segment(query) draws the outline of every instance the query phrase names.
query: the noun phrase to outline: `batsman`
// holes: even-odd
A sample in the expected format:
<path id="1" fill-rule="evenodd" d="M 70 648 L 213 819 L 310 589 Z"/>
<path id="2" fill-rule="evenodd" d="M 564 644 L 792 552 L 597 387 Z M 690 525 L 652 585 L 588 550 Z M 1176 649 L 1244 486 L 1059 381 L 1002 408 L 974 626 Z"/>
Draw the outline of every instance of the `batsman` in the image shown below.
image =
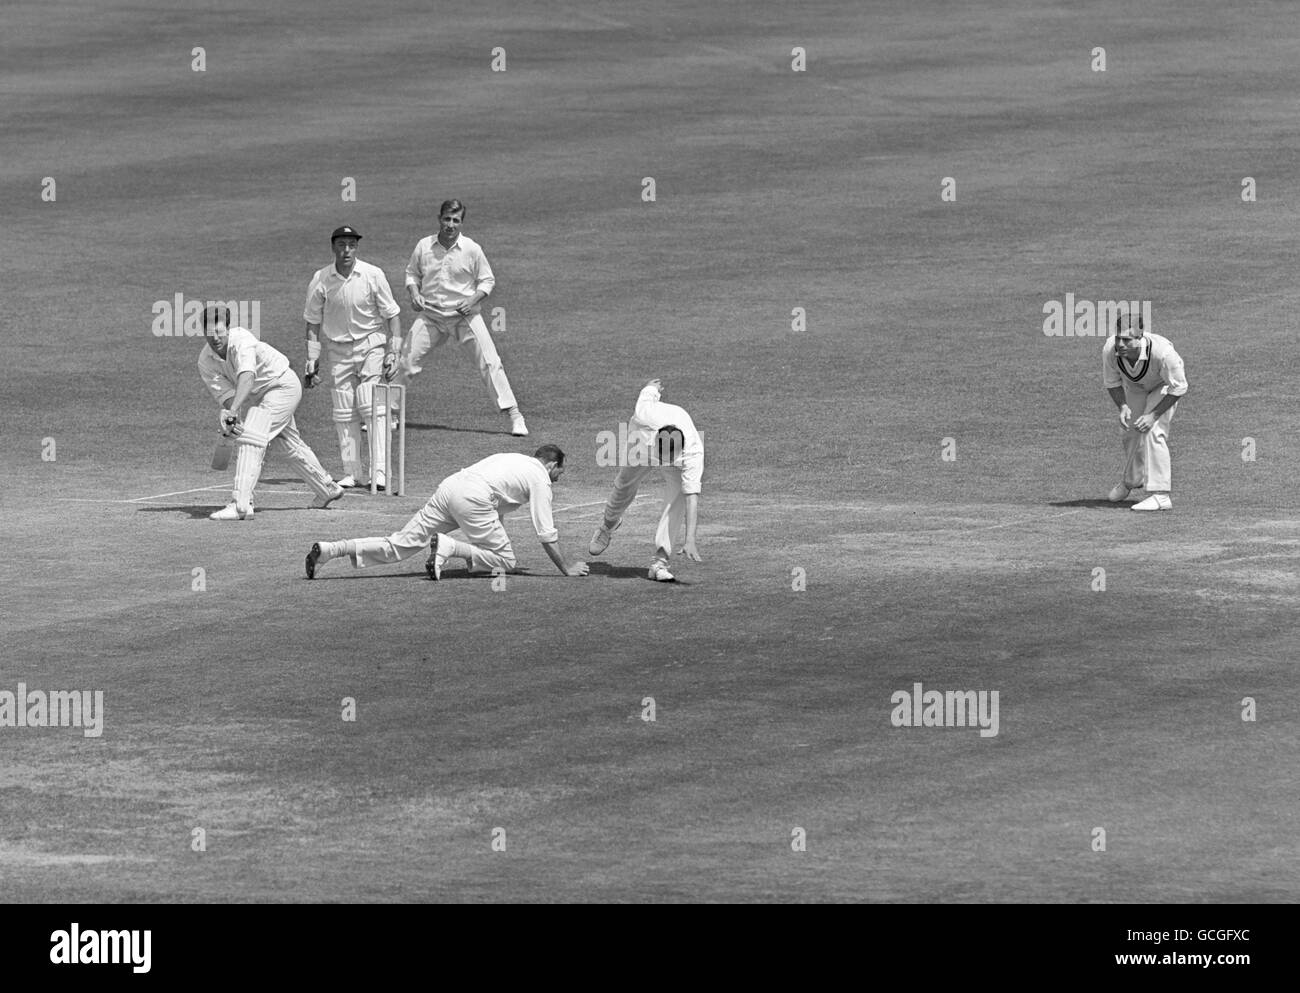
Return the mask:
<path id="1" fill-rule="evenodd" d="M 230 309 L 221 305 L 205 308 L 202 322 L 206 341 L 198 361 L 199 374 L 219 408 L 219 426 L 223 436 L 234 439 L 236 469 L 232 503 L 209 516 L 218 521 L 252 520 L 254 515 L 254 494 L 267 448 L 273 447 L 286 458 L 315 494 L 313 508 L 325 508 L 345 492 L 328 474 L 298 431 L 294 417 L 303 390 L 286 356 L 242 327 L 230 327 Z"/>

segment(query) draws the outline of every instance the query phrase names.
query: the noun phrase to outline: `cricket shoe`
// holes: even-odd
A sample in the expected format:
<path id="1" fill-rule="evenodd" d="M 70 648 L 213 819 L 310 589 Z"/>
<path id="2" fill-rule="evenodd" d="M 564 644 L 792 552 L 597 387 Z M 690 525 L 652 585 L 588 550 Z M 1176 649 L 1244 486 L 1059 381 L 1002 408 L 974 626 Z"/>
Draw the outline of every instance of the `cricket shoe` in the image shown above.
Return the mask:
<path id="1" fill-rule="evenodd" d="M 611 528 L 607 528 L 602 522 L 593 536 L 589 544 L 589 554 L 599 557 L 608 547 L 612 538 L 612 532 L 621 525 L 621 520 Z"/>
<path id="2" fill-rule="evenodd" d="M 1124 500 L 1128 497 L 1131 490 L 1126 484 L 1120 483 L 1111 489 L 1108 495 L 1108 499 L 1112 502 L 1120 502 Z"/>
<path id="3" fill-rule="evenodd" d="M 431 548 L 429 557 L 426 562 L 426 571 L 432 581 L 440 580 L 443 568 L 450 555 L 450 545 L 451 539 L 447 536 L 440 533 L 435 535 Z"/>
<path id="4" fill-rule="evenodd" d="M 1169 511 L 1173 509 L 1170 496 L 1165 493 L 1155 493 L 1140 502 L 1133 505 L 1130 509 L 1134 511 Z"/>
<path id="5" fill-rule="evenodd" d="M 354 475 L 348 474 L 337 481 L 337 484 L 341 487 L 345 489 L 357 488 L 358 484 Z"/>
<path id="6" fill-rule="evenodd" d="M 251 504 L 242 512 L 233 501 L 223 508 L 210 514 L 209 519 L 219 521 L 252 520 L 254 516 L 254 509 Z"/>
<path id="7" fill-rule="evenodd" d="M 309 506 L 314 509 L 325 509 L 329 507 L 331 503 L 345 495 L 345 490 L 341 484 L 335 483 L 334 488 L 330 495 L 326 496 L 317 496 Z"/>
<path id="8" fill-rule="evenodd" d="M 312 545 L 305 559 L 305 564 L 306 578 L 313 581 L 319 563 L 321 558 L 322 552 L 319 542 Z"/>
<path id="9" fill-rule="evenodd" d="M 529 433 L 526 423 L 522 414 L 515 413 L 511 415 L 511 432 L 513 436 L 520 437 L 526 437 Z"/>
<path id="10" fill-rule="evenodd" d="M 665 562 L 657 559 L 650 566 L 647 574 L 649 579 L 660 582 L 670 582 L 675 580 L 674 576 L 668 569 Z"/>

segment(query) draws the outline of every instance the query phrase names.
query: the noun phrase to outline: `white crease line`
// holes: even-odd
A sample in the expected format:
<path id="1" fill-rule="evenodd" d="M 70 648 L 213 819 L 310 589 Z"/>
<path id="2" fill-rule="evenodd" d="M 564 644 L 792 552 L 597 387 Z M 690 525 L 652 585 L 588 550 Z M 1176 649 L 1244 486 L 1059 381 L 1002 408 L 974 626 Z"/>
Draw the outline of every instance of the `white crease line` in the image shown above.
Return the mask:
<path id="1" fill-rule="evenodd" d="M 576 509 L 603 506 L 607 503 L 606 499 L 592 502 L 572 505 L 562 507 L 554 508 L 553 513 L 561 512 Z M 644 494 L 639 494 L 633 498 L 633 502 L 641 498 Z"/>
<path id="2" fill-rule="evenodd" d="M 115 502 L 140 502 L 149 500 L 195 492 L 200 492 L 224 488 L 229 484 L 214 484 L 209 486 L 165 493 L 137 498 L 125 501 L 112 501 Z"/>
<path id="3" fill-rule="evenodd" d="M 230 484 L 215 484 L 211 486 L 127 499 L 87 498 L 55 498 L 56 501 L 67 502 L 118 503 L 125 504 L 138 503 L 179 495 L 228 489 Z M 313 495 L 311 491 L 270 490 L 266 491 L 273 494 L 294 495 Z"/>

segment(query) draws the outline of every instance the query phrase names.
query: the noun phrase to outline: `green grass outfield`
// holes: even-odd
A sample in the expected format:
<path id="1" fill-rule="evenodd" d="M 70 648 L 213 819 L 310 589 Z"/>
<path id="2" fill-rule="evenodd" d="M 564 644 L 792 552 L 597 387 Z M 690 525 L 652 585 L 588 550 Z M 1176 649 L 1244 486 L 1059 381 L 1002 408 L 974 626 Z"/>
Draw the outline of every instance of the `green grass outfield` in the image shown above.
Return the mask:
<path id="1" fill-rule="evenodd" d="M 6 206 L 0 451 L 7 554 L 0 558 L 0 689 L 103 689 L 104 732 L 0 727 L 0 896 L 10 901 L 1295 901 L 1300 894 L 1296 825 L 1300 526 L 1296 480 L 1297 15 L 1286 4 L 1124 3 L 626 3 L 379 7 L 298 1 L 208 11 L 206 4 L 30 3 L 9 6 L 0 45 L 1 192 Z M 335 225 L 351 223 L 393 283 L 445 197 L 467 202 L 466 228 L 494 264 L 507 329 L 495 336 L 533 437 L 511 439 L 464 352 L 441 349 L 411 392 L 406 497 L 354 495 L 321 512 L 285 465 L 269 456 L 255 522 L 228 526 L 205 519 L 228 495 L 229 475 L 208 470 L 216 422 L 194 367 L 201 340 L 151 334 L 155 300 L 259 300 L 262 335 L 301 365 L 303 296 Z M 597 435 L 628 417 L 641 385 L 657 375 L 702 428 L 708 450 L 698 564 L 684 563 L 671 586 L 643 578 L 662 487 L 648 486 L 588 579 L 559 577 L 520 514 L 507 521 L 525 572 L 506 581 L 426 581 L 420 560 L 363 573 L 337 561 L 306 583 L 301 560 L 313 539 L 385 534 L 402 525 L 444 476 L 490 453 L 558 442 L 571 457 L 555 496 L 563 549 L 582 553 L 614 471 L 596 465 Z M 1100 338 L 1044 336 L 1044 303 L 1142 297 L 1185 358 L 1192 391 L 1173 419 L 1175 513 L 1138 516 L 1104 502 L 1121 464 L 1113 407 L 1100 385 Z M 892 693 L 936 689 L 999 691 L 1000 732 L 891 726 Z M 341 473 L 325 389 L 307 393 L 297 421 L 329 469 Z"/>

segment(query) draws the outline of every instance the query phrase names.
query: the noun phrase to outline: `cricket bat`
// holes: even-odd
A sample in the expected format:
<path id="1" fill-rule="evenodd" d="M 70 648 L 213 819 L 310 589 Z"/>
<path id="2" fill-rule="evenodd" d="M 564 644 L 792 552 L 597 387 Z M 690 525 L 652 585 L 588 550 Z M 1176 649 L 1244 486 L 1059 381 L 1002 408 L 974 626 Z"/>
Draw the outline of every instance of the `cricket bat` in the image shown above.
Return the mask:
<path id="1" fill-rule="evenodd" d="M 233 444 L 233 436 L 222 436 L 212 456 L 211 465 L 212 470 L 226 470 L 229 465 Z"/>

